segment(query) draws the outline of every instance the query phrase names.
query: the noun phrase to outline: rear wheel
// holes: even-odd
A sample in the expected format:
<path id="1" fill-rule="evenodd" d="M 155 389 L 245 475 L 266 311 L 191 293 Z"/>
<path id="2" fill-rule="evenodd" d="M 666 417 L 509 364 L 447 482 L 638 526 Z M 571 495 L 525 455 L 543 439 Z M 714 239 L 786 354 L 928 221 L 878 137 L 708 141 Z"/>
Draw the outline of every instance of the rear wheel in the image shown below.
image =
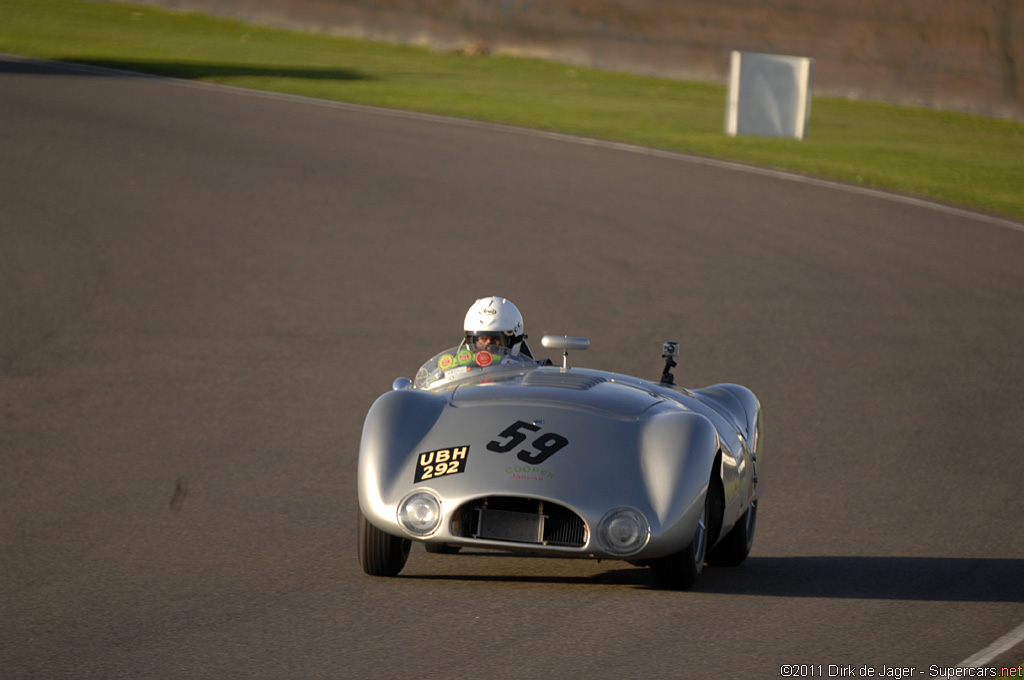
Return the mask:
<path id="1" fill-rule="evenodd" d="M 743 562 L 749 554 L 752 546 L 756 524 L 758 500 L 754 499 L 747 510 L 732 529 L 713 550 L 709 552 L 707 561 L 709 565 L 731 567 L 737 566 Z"/>
<path id="2" fill-rule="evenodd" d="M 411 548 L 411 541 L 403 538 L 392 536 L 382 531 L 373 525 L 359 511 L 358 542 L 358 556 L 360 564 L 366 574 L 377 576 L 396 576 L 405 565 Z"/>
<path id="3" fill-rule="evenodd" d="M 678 553 L 651 561 L 650 565 L 652 569 L 656 588 L 663 589 L 685 590 L 691 588 L 695 583 L 702 570 L 709 537 L 708 526 L 711 513 L 711 497 L 709 484 L 709 493 L 706 493 L 702 510 L 693 539 L 689 545 Z"/>

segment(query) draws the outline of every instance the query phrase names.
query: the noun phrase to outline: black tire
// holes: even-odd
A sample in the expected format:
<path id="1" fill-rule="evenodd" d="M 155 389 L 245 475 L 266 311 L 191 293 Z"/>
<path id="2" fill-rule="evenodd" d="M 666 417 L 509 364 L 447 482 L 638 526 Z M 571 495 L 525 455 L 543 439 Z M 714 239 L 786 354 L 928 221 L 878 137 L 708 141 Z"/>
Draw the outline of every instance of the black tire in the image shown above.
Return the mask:
<path id="1" fill-rule="evenodd" d="M 377 576 L 396 576 L 406 564 L 411 547 L 411 541 L 400 537 L 391 536 L 369 523 L 365 517 L 359 511 L 358 542 L 358 556 L 360 564 L 366 574 Z"/>
<path id="2" fill-rule="evenodd" d="M 758 500 L 754 499 L 744 514 L 726 536 L 708 553 L 707 562 L 711 566 L 734 567 L 742 563 L 748 556 L 752 546 L 756 524 Z"/>
<path id="3" fill-rule="evenodd" d="M 426 552 L 436 554 L 455 554 L 459 552 L 461 546 L 454 546 L 446 544 L 430 543 L 426 543 L 425 546 Z"/>
<path id="4" fill-rule="evenodd" d="M 709 536 L 709 519 L 712 513 L 712 496 L 706 492 L 702 512 L 694 538 L 688 546 L 678 553 L 650 561 L 656 587 L 665 590 L 686 590 L 692 588 L 703 568 Z"/>

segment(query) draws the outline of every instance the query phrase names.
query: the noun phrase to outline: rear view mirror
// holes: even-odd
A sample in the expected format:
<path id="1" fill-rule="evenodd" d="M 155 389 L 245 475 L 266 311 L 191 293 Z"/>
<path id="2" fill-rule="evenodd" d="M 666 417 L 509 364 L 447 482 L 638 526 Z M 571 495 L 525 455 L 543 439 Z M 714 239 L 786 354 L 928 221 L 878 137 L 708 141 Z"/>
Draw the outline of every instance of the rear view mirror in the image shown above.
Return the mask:
<path id="1" fill-rule="evenodd" d="M 589 339 L 582 337 L 547 335 L 542 337 L 541 343 L 544 348 L 563 351 L 572 350 L 576 351 L 589 349 L 590 343 Z"/>
<path id="2" fill-rule="evenodd" d="M 585 350 L 589 348 L 590 344 L 589 339 L 582 337 L 546 335 L 542 337 L 541 343 L 544 348 L 558 350 L 562 350 L 563 356 L 562 370 L 567 371 L 567 358 L 569 350 Z"/>

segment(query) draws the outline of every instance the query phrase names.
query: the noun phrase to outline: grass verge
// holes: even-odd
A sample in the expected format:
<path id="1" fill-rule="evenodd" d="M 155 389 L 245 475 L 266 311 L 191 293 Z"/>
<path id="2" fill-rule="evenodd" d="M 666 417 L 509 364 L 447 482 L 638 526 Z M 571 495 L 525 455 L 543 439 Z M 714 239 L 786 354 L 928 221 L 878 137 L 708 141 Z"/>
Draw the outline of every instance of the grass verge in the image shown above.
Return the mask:
<path id="1" fill-rule="evenodd" d="M 0 52 L 83 63 L 329 99 L 477 119 L 620 141 L 779 168 L 922 196 L 1024 220 L 1024 122 L 908 107 L 821 97 L 814 97 L 808 138 L 802 141 L 754 137 L 729 138 L 723 132 L 726 92 L 722 86 L 588 69 L 537 60 L 499 56 L 465 57 L 417 47 L 377 43 L 273 28 L 193 13 L 171 11 L 145 5 L 79 0 L 0 0 Z"/>

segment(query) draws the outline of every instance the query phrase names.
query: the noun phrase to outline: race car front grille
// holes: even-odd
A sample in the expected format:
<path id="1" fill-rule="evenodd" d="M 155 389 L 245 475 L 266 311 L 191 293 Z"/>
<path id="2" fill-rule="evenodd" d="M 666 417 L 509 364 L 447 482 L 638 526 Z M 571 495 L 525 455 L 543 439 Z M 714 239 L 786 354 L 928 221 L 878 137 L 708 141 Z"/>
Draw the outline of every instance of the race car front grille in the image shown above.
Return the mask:
<path id="1" fill-rule="evenodd" d="M 565 507 L 548 501 L 511 497 L 486 497 L 471 501 L 460 507 L 453 521 L 452 530 L 454 534 L 461 537 L 565 547 L 583 547 L 587 541 L 588 531 L 585 523 L 579 515 Z"/>

